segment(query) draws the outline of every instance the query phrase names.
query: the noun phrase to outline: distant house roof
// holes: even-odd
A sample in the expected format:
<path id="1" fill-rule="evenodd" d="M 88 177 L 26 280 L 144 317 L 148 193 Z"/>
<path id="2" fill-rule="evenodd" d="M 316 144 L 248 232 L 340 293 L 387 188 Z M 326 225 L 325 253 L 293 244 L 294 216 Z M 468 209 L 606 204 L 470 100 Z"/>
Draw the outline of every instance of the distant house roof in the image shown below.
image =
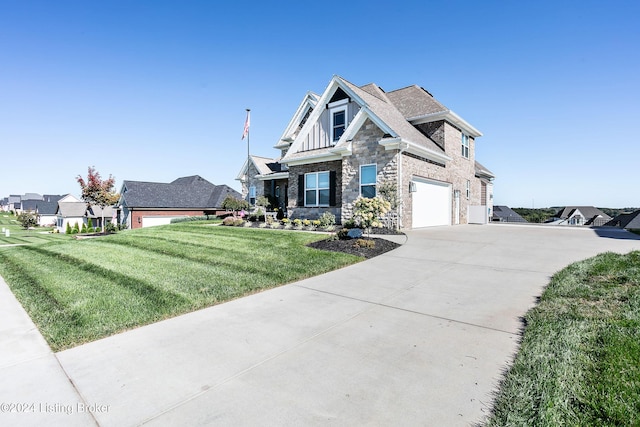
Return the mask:
<path id="1" fill-rule="evenodd" d="M 26 193 L 25 195 L 21 196 L 21 200 L 23 201 L 30 200 L 43 200 L 43 196 L 37 193 Z"/>
<path id="2" fill-rule="evenodd" d="M 36 212 L 41 215 L 55 215 L 58 205 L 58 201 L 52 202 L 48 202 L 40 200 L 25 200 L 21 202 L 21 210 L 26 211 Z"/>
<path id="3" fill-rule="evenodd" d="M 505 206 L 496 205 L 493 209 L 493 221 L 516 222 L 527 222 L 523 217 L 509 207 Z"/>
<path id="4" fill-rule="evenodd" d="M 585 224 L 589 225 L 588 224 L 596 218 L 601 218 L 605 220 L 611 219 L 611 217 L 603 212 L 597 208 L 592 206 L 567 206 L 560 209 L 556 215 L 556 217 L 562 219 L 566 219 L 570 218 L 579 212 L 585 219 Z"/>
<path id="5" fill-rule="evenodd" d="M 141 181 L 124 181 L 122 186 L 120 203 L 129 208 L 162 208 L 185 209 L 207 209 L 220 208 L 223 200 L 230 195 L 237 198 L 241 198 L 240 193 L 225 185 L 215 185 L 197 175 L 179 178 L 170 183 L 145 182 Z"/>
<path id="6" fill-rule="evenodd" d="M 612 219 L 604 225 L 611 226 L 615 226 L 626 229 L 640 229 L 640 209 L 631 213 L 621 214 Z"/>
<path id="7" fill-rule="evenodd" d="M 86 203 L 81 201 L 79 202 L 70 201 L 70 202 L 58 202 L 58 208 L 56 212 L 59 216 L 66 218 L 73 217 L 84 217 L 86 213 L 87 209 Z"/>

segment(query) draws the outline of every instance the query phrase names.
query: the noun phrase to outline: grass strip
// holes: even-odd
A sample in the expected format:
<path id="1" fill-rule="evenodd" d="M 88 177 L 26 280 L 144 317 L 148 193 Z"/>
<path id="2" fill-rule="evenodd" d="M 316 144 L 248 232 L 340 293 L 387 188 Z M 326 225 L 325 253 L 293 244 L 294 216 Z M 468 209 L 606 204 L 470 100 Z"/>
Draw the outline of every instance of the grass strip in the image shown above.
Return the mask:
<path id="1" fill-rule="evenodd" d="M 606 253 L 572 265 L 554 275 L 537 306 L 526 315 L 524 333 L 519 351 L 498 392 L 491 416 L 485 424 L 489 426 L 556 426 L 560 425 L 581 426 L 607 425 L 626 426 L 640 426 L 640 251 L 635 251 L 625 255 Z"/>

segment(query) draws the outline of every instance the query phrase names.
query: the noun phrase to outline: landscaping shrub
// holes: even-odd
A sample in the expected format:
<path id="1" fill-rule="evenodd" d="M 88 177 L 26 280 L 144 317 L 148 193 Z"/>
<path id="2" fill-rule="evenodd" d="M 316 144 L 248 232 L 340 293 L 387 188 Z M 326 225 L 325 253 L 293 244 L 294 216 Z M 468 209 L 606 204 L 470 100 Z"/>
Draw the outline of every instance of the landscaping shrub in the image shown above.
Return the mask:
<path id="1" fill-rule="evenodd" d="M 375 246 L 376 242 L 374 240 L 364 239 L 357 239 L 353 246 L 356 246 L 362 248 L 371 249 L 375 248 Z"/>
<path id="2" fill-rule="evenodd" d="M 232 216 L 231 216 L 224 218 L 222 224 L 225 226 L 233 226 L 236 220 L 237 219 Z"/>
<path id="3" fill-rule="evenodd" d="M 324 227 L 335 225 L 336 221 L 336 219 L 335 215 L 330 212 L 327 211 L 322 214 L 319 219 L 319 226 Z"/>
<path id="4" fill-rule="evenodd" d="M 80 233 L 87 233 L 87 228 L 86 224 L 83 223 L 81 228 Z"/>
<path id="5" fill-rule="evenodd" d="M 72 234 L 72 229 L 70 225 L 71 224 L 67 222 L 66 227 L 65 235 L 66 234 Z"/>
<path id="6" fill-rule="evenodd" d="M 240 219 L 236 219 L 235 218 L 233 226 L 234 225 L 235 226 L 243 226 L 245 222 L 244 220 Z"/>
<path id="7" fill-rule="evenodd" d="M 71 234 L 78 234 L 80 230 L 79 227 L 78 223 L 76 222 L 71 230 Z"/>

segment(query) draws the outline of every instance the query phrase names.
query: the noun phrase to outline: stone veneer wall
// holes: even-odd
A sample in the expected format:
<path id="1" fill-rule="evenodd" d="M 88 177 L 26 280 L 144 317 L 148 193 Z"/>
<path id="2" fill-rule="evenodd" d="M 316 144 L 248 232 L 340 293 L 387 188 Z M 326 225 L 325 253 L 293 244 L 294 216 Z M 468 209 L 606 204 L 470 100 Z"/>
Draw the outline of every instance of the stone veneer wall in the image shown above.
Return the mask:
<path id="1" fill-rule="evenodd" d="M 397 166 L 398 150 L 387 150 L 378 143 L 384 136 L 384 132 L 377 127 L 374 123 L 367 119 L 352 141 L 352 155 L 343 158 L 342 167 L 342 216 L 343 221 L 350 219 L 353 214 L 353 203 L 360 195 L 360 165 L 377 164 L 377 186 L 389 181 L 397 184 Z"/>
<path id="2" fill-rule="evenodd" d="M 249 182 L 245 181 L 241 181 L 242 187 L 241 193 L 244 200 L 249 201 L 248 194 L 249 196 L 249 186 L 256 186 L 256 198 L 265 195 L 265 182 L 254 177 L 261 172 L 254 166 L 253 162 L 250 162 L 249 167 L 249 171 L 248 175 L 249 177 Z"/>
<path id="3" fill-rule="evenodd" d="M 342 189 L 340 185 L 342 178 L 342 162 L 338 160 L 339 161 L 321 162 L 295 166 L 289 166 L 289 179 L 288 198 L 289 200 L 287 209 L 289 218 L 312 219 L 317 219 L 326 211 L 333 213 L 336 217 L 336 223 L 341 223 L 341 214 L 340 203 L 342 196 Z M 306 207 L 297 205 L 298 195 L 298 179 L 299 175 L 313 172 L 322 172 L 325 171 L 336 171 L 336 206 L 330 207 Z"/>

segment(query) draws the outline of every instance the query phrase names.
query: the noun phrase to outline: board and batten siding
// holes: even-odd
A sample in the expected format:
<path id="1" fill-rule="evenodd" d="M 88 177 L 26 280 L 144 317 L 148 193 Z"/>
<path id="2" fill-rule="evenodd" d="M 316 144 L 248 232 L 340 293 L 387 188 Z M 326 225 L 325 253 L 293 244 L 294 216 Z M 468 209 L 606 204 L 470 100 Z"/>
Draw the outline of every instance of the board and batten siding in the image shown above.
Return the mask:
<path id="1" fill-rule="evenodd" d="M 314 125 L 303 141 L 302 146 L 300 151 L 308 151 L 333 146 L 335 145 L 331 138 L 332 133 L 330 127 L 331 122 L 328 108 L 323 107 L 324 109 L 319 120 Z M 354 117 L 360 109 L 359 105 L 354 102 L 350 102 L 347 107 L 347 126 L 350 124 Z"/>

